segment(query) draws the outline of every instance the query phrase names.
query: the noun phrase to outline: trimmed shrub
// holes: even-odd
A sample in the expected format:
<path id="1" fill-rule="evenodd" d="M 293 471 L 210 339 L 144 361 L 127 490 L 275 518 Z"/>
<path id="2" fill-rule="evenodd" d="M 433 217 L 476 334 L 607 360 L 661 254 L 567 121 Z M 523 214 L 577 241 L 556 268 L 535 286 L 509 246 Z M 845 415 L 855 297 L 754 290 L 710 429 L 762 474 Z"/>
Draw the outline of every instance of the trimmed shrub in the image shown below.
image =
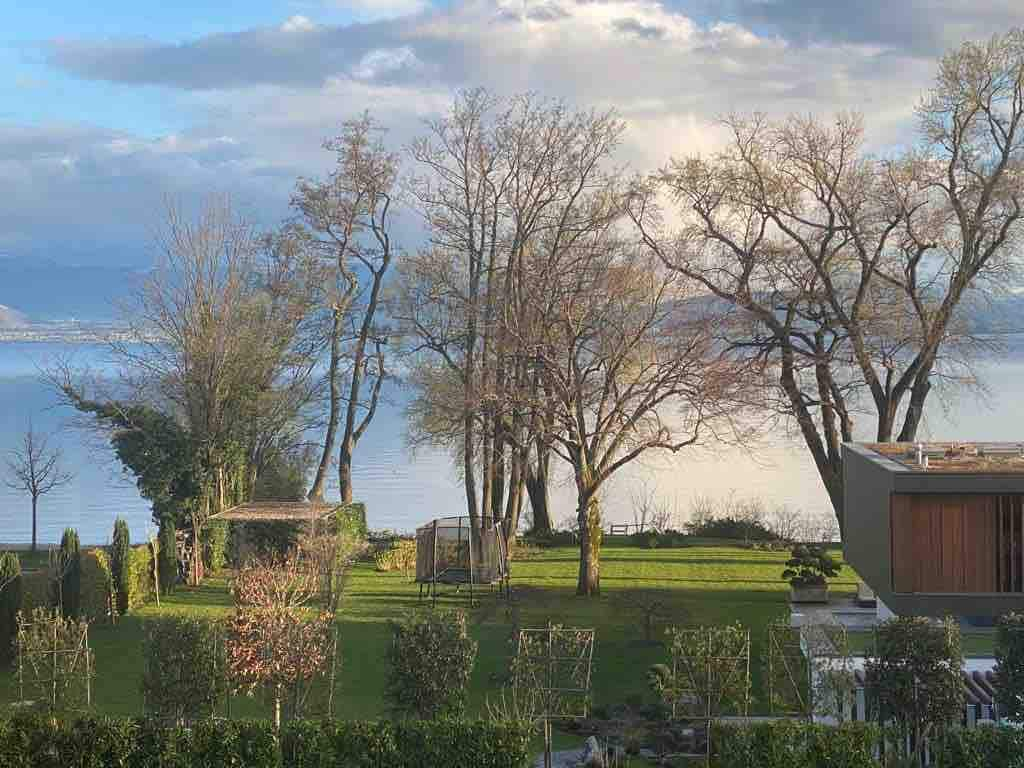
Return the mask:
<path id="1" fill-rule="evenodd" d="M 55 607 L 52 594 L 49 573 L 45 568 L 22 572 L 22 612 L 27 615 L 37 608 L 42 608 L 49 610 Z"/>
<path id="2" fill-rule="evenodd" d="M 19 557 L 13 552 L 0 553 L 0 666 L 4 666 L 13 660 L 15 653 L 14 644 L 17 631 L 17 615 L 22 607 L 23 584 Z"/>
<path id="3" fill-rule="evenodd" d="M 151 598 L 155 590 L 152 577 L 152 555 L 148 545 L 139 545 L 129 549 L 128 564 L 128 606 L 129 610 L 133 609 L 142 605 Z"/>
<path id="4" fill-rule="evenodd" d="M 142 687 L 145 709 L 148 714 L 176 723 L 212 716 L 227 692 L 222 643 L 223 629 L 221 624 L 212 620 L 175 616 L 146 621 L 143 653 L 144 665 Z"/>
<path id="5" fill-rule="evenodd" d="M 340 507 L 337 512 L 338 534 L 349 534 L 361 538 L 366 538 L 368 532 L 365 503 L 355 502 Z"/>
<path id="6" fill-rule="evenodd" d="M 81 557 L 79 539 L 76 529 L 66 528 L 63 534 L 58 555 L 60 587 L 59 599 L 61 611 L 67 617 L 77 618 L 80 613 L 81 575 Z"/>
<path id="7" fill-rule="evenodd" d="M 162 522 L 159 533 L 158 544 L 158 567 L 161 592 L 165 594 L 173 590 L 177 583 L 178 577 L 177 548 L 176 529 L 173 520 L 165 518 Z"/>
<path id="8" fill-rule="evenodd" d="M 334 768 L 424 768 L 428 766 L 471 766 L 475 768 L 522 768 L 530 758 L 530 729 L 522 725 L 480 721 L 388 722 L 331 721 L 325 722 L 299 721 L 287 724 L 280 731 L 280 749 L 271 724 L 261 721 L 208 720 L 198 722 L 189 730 L 162 726 L 152 721 L 90 717 L 66 721 L 38 715 L 21 715 L 12 719 L 0 719 L 0 768 L 105 768 L 109 766 L 132 766 L 136 768 L 240 768 Z"/>
<path id="9" fill-rule="evenodd" d="M 112 576 L 116 591 L 116 608 L 118 613 L 124 615 L 127 611 L 129 606 L 128 593 L 128 562 L 130 547 L 130 535 L 126 521 L 119 517 L 115 521 L 112 539 L 110 563 Z"/>
<path id="10" fill-rule="evenodd" d="M 712 765 L 718 768 L 839 768 L 880 768 L 874 756 L 874 748 L 879 742 L 877 729 L 873 724 L 857 723 L 846 723 L 839 726 L 830 726 L 795 720 L 781 720 L 740 726 L 715 724 L 712 730 Z"/>
<path id="11" fill-rule="evenodd" d="M 1010 613 L 1000 618 L 997 628 L 995 647 L 996 664 L 995 668 L 996 688 L 998 692 L 998 703 L 1001 716 L 1018 722 L 1024 721 L 1024 613 Z"/>
<path id="12" fill-rule="evenodd" d="M 91 549 L 82 553 L 81 562 L 80 608 L 81 616 L 88 621 L 96 621 L 110 617 L 112 609 L 116 610 L 116 603 L 114 583 L 110 561 L 106 552 L 101 549 Z"/>
<path id="13" fill-rule="evenodd" d="M 390 665 L 386 693 L 394 713 L 400 716 L 427 719 L 462 715 L 465 709 L 467 689 L 477 651 L 477 643 L 468 636 L 466 616 L 463 611 L 426 611 L 411 613 L 401 622 L 393 624 L 393 642 L 388 654 Z"/>
<path id="14" fill-rule="evenodd" d="M 979 727 L 971 729 L 955 728 L 948 732 L 940 747 L 937 764 L 941 768 L 1019 768 L 1024 762 L 1024 731 L 1010 726 L 998 726 L 994 727 Z"/>
<path id="15" fill-rule="evenodd" d="M 868 704 L 872 720 L 891 721 L 895 735 L 894 741 L 902 751 L 910 734 L 922 734 L 934 740 L 962 717 L 964 710 L 964 689 L 961 677 L 963 662 L 959 624 L 948 617 L 937 625 L 922 617 L 898 617 L 884 622 L 877 626 L 875 654 L 865 658 L 865 674 L 869 693 Z M 903 753 L 900 757 L 914 757 Z"/>
<path id="16" fill-rule="evenodd" d="M 218 571 L 224 568 L 227 561 L 228 531 L 228 525 L 225 521 L 215 520 L 210 522 L 205 526 L 204 567 L 211 571 Z"/>
<path id="17" fill-rule="evenodd" d="M 416 555 L 417 549 L 415 539 L 395 539 L 389 547 L 377 553 L 375 557 L 375 566 L 377 571 L 383 572 L 402 571 L 407 577 L 416 571 Z"/>

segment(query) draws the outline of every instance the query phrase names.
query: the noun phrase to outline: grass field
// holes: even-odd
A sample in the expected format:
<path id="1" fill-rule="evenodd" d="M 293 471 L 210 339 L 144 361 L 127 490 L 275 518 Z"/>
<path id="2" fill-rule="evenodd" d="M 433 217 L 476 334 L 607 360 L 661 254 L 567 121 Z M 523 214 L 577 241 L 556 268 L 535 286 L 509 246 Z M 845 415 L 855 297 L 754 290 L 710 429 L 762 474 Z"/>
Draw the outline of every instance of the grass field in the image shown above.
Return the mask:
<path id="1" fill-rule="evenodd" d="M 595 707 L 637 700 L 647 695 L 646 667 L 664 658 L 662 647 L 644 641 L 643 614 L 636 608 L 639 596 L 655 597 L 666 606 L 659 624 L 707 624 L 739 621 L 751 629 L 755 695 L 759 687 L 761 648 L 767 623 L 787 615 L 787 585 L 779 578 L 787 553 L 750 550 L 711 541 L 673 549 L 643 549 L 609 543 L 602 554 L 602 596 L 588 599 L 574 596 L 578 553 L 569 547 L 541 550 L 513 563 L 513 599 L 510 603 L 487 591 L 470 614 L 471 632 L 480 645 L 471 685 L 470 712 L 481 715 L 506 666 L 513 627 L 542 627 L 550 622 L 597 629 L 593 673 L 593 694 Z M 377 573 L 369 563 L 356 565 L 348 583 L 340 619 L 342 662 L 336 712 L 342 718 L 373 718 L 385 715 L 386 650 L 390 640 L 389 621 L 418 606 L 418 588 L 399 573 Z M 232 609 L 226 577 L 211 578 L 198 588 L 179 588 L 158 607 L 152 603 L 120 620 L 116 626 L 96 625 L 89 631 L 96 658 L 95 702 L 98 712 L 127 715 L 141 713 L 142 623 L 170 612 L 223 617 Z M 232 716 L 265 716 L 269 712 L 261 700 L 234 699 L 231 704 Z M 854 573 L 847 567 L 832 583 L 833 591 L 852 592 L 856 585 Z M 439 606 L 467 607 L 466 594 L 444 589 Z M 10 675 L 5 673 L 0 681 L 0 701 L 10 701 L 17 695 Z"/>

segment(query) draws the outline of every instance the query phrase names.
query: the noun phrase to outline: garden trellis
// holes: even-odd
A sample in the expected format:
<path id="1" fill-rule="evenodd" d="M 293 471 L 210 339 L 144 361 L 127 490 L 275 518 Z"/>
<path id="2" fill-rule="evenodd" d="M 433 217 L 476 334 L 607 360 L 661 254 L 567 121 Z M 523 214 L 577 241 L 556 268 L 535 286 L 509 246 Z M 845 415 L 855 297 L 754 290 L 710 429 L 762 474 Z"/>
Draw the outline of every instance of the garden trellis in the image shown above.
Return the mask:
<path id="1" fill-rule="evenodd" d="M 592 663 L 595 629 L 568 628 L 550 624 L 544 629 L 521 629 L 517 635 L 516 652 L 512 665 L 512 685 L 518 691 L 525 690 L 534 703 L 534 715 L 543 724 L 545 749 L 545 768 L 551 767 L 551 721 L 587 717 L 590 699 Z"/>
<path id="2" fill-rule="evenodd" d="M 806 655 L 801 628 L 791 626 L 783 620 L 769 624 L 767 632 L 767 654 L 765 660 L 766 683 L 769 713 L 775 715 L 809 717 L 812 711 L 811 678 L 810 666 Z"/>
<path id="3" fill-rule="evenodd" d="M 669 707 L 673 719 L 681 718 L 703 722 L 706 736 L 704 758 L 711 759 L 711 722 L 723 715 L 747 716 L 749 711 L 751 678 L 750 673 L 750 635 L 747 629 L 738 624 L 685 628 L 673 627 L 668 630 L 670 661 L 668 665 L 655 665 L 650 671 L 652 685 Z M 697 753 L 680 756 L 697 757 Z"/>
<path id="4" fill-rule="evenodd" d="M 22 702 L 46 702 L 49 711 L 88 710 L 91 706 L 91 681 L 94 674 L 94 662 L 88 639 L 88 624 L 37 609 L 29 619 L 19 618 L 17 638 L 17 674 L 19 697 Z"/>

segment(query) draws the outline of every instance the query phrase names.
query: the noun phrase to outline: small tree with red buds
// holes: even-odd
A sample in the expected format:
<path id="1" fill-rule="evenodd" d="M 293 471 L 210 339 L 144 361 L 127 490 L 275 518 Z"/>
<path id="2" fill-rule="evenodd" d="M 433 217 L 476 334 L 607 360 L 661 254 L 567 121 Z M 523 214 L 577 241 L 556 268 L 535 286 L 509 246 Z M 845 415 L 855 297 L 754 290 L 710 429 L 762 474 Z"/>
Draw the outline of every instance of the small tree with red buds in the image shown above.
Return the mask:
<path id="1" fill-rule="evenodd" d="M 318 591 L 317 575 L 303 563 L 297 554 L 284 559 L 275 559 L 268 562 L 254 561 L 240 571 L 234 583 L 235 613 L 229 622 L 227 641 L 227 667 L 237 690 L 251 696 L 264 691 L 273 701 L 275 726 L 280 727 L 283 704 L 290 717 L 301 716 L 315 678 L 330 668 L 333 653 L 332 630 L 335 616 L 329 610 L 316 614 L 304 606 Z"/>

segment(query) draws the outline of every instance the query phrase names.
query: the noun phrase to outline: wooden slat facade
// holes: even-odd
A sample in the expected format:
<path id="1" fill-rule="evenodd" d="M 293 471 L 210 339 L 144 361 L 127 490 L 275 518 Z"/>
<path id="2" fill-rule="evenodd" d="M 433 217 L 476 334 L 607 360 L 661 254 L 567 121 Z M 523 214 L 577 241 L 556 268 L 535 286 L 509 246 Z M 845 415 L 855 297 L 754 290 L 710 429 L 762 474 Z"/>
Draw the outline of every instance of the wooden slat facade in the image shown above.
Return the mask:
<path id="1" fill-rule="evenodd" d="M 984 594 L 1024 591 L 1024 560 L 1022 556 L 1023 522 L 1021 496 L 906 494 L 893 494 L 891 511 L 892 585 L 896 593 L 939 593 Z"/>

